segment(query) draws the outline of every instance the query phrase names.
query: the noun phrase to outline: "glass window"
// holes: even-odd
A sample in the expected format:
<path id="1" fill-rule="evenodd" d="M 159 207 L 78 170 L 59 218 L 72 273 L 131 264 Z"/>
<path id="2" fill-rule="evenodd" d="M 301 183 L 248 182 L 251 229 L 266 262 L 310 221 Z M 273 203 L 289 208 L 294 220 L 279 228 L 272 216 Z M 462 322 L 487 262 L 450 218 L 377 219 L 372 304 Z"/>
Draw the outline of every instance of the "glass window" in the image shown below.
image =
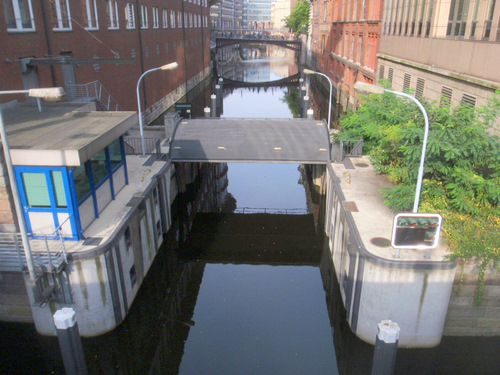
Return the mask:
<path id="1" fill-rule="evenodd" d="M 147 7 L 146 5 L 142 5 L 140 6 L 141 16 L 141 28 L 146 29 L 144 28 L 148 28 L 148 18 Z"/>
<path id="2" fill-rule="evenodd" d="M 118 29 L 119 27 L 118 6 L 118 1 L 116 0 L 110 0 L 108 3 L 108 28 L 111 29 Z"/>
<path id="3" fill-rule="evenodd" d="M 97 154 L 93 157 L 92 157 L 90 161 L 92 168 L 94 183 L 95 187 L 96 186 L 105 179 L 108 175 L 108 170 L 107 166 L 105 150 L 102 150 Z"/>
<path id="4" fill-rule="evenodd" d="M 50 200 L 46 178 L 44 173 L 35 173 L 27 172 L 22 174 L 23 184 L 25 189 L 26 195 L 26 199 L 29 207 L 51 207 Z"/>
<path id="5" fill-rule="evenodd" d="M 77 201 L 81 201 L 90 191 L 90 185 L 88 176 L 87 171 L 85 165 L 81 165 L 75 169 L 73 175 L 75 186 Z"/>
<path id="6" fill-rule="evenodd" d="M 126 28 L 129 29 L 134 29 L 135 27 L 135 16 L 134 5 L 131 3 L 127 3 L 125 6 L 125 10 Z"/>
<path id="7" fill-rule="evenodd" d="M 98 25 L 98 20 L 97 5 L 95 0 L 86 0 L 85 5 L 85 10 L 86 18 L 87 22 L 86 29 L 93 30 L 97 30 L 99 26 Z"/>
<path id="8" fill-rule="evenodd" d="M 63 175 L 61 171 L 51 171 L 51 175 L 56 203 L 57 208 L 67 208 L 67 203 L 64 185 L 63 179 Z"/>
<path id="9" fill-rule="evenodd" d="M 4 0 L 3 2 L 5 17 L 8 31 L 20 31 L 18 30 L 27 31 L 34 30 L 34 24 L 33 13 L 32 9 L 31 0 Z"/>
<path id="10" fill-rule="evenodd" d="M 112 169 L 116 168 L 119 164 L 123 162 L 123 156 L 121 150 L 121 146 L 120 141 L 119 139 L 110 144 L 109 148 L 110 160 Z"/>
<path id="11" fill-rule="evenodd" d="M 53 12 L 54 30 L 70 30 L 72 26 L 71 25 L 71 17 L 69 5 L 68 0 L 56 0 L 52 1 L 51 0 Z"/>

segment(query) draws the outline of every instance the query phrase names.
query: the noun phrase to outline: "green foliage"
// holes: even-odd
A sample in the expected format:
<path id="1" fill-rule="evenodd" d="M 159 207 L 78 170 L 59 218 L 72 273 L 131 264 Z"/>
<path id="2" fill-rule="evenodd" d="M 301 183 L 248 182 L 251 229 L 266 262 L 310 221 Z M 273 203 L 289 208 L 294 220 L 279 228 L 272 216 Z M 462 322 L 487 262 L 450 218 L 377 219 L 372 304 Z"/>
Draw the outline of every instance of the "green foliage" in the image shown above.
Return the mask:
<path id="1" fill-rule="evenodd" d="M 300 99 L 299 94 L 300 96 L 299 89 L 297 88 L 289 88 L 287 92 L 281 100 L 282 102 L 287 104 L 294 118 L 296 118 L 300 117 Z"/>
<path id="2" fill-rule="evenodd" d="M 430 129 L 426 153 L 424 177 L 420 202 L 420 212 L 440 212 L 444 218 L 443 235 L 453 253 L 450 258 L 465 261 L 474 261 L 478 266 L 479 286 L 476 295 L 476 303 L 481 300 L 485 271 L 489 264 L 497 264 L 500 259 L 500 156 L 499 139 L 487 131 L 500 113 L 500 92 L 496 92 L 487 106 L 476 109 L 468 105 L 454 107 L 441 107 L 435 103 L 422 102 L 429 116 Z M 424 122 L 422 114 L 416 105 L 391 93 L 362 97 L 363 102 L 356 112 L 348 112 L 341 122 L 341 133 L 336 135 L 336 139 L 364 139 L 364 150 L 370 155 L 377 172 L 386 174 L 395 185 L 383 192 L 386 203 L 392 210 L 400 212 L 412 209 L 424 134 Z"/>
<path id="3" fill-rule="evenodd" d="M 310 5 L 307 0 L 299 0 L 295 5 L 290 15 L 284 18 L 285 26 L 295 33 L 300 34 L 303 25 L 305 26 L 307 31 L 309 24 L 309 17 Z"/>

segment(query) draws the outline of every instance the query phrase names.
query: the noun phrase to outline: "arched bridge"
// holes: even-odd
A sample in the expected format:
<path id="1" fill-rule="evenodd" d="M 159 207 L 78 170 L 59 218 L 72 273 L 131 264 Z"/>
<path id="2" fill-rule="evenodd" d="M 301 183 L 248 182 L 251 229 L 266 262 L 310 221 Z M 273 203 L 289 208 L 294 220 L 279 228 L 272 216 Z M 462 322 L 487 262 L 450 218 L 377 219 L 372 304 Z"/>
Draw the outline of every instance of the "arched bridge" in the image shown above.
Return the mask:
<path id="1" fill-rule="evenodd" d="M 249 162 L 272 163 L 327 164 L 330 159 L 330 142 L 327 128 L 325 122 L 311 119 L 287 119 L 229 118 L 201 118 L 181 120 L 177 125 L 170 144 L 170 158 L 175 162 Z"/>
<path id="2" fill-rule="evenodd" d="M 234 80 L 226 78 L 223 78 L 223 83 L 224 87 L 230 87 L 228 88 L 239 87 L 277 87 L 296 86 L 299 82 L 299 80 L 301 77 L 299 73 L 292 76 L 287 77 L 277 80 L 270 81 L 264 82 L 249 82 Z"/>
<path id="3" fill-rule="evenodd" d="M 294 40 L 272 39 L 266 39 L 244 38 L 216 38 L 216 49 L 232 45 L 239 44 L 265 44 L 274 45 L 300 52 L 302 47 L 302 40 Z"/>

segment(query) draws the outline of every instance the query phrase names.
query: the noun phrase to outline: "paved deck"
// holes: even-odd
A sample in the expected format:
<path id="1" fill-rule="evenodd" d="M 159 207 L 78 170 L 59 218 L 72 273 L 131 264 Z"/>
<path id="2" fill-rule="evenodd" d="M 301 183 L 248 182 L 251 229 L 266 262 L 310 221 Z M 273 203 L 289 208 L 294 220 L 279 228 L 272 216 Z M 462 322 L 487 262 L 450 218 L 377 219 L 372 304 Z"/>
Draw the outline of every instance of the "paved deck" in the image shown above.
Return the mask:
<path id="1" fill-rule="evenodd" d="M 244 162 L 326 164 L 330 158 L 330 149 L 328 132 L 324 122 L 310 119 L 250 119 L 228 118 L 205 118 L 199 119 L 183 120 L 179 125 L 174 135 L 171 150 L 171 157 L 173 161 L 180 162 Z"/>

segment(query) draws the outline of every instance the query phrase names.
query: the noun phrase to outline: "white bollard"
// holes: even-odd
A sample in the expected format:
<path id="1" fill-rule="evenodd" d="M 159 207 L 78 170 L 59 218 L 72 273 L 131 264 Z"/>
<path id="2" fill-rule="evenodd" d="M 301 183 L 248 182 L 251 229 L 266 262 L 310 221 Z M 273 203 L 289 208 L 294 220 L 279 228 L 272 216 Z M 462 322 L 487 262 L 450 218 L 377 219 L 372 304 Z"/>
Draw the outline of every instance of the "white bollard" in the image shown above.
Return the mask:
<path id="1" fill-rule="evenodd" d="M 62 356 L 66 374 L 70 374 L 83 375 L 87 374 L 86 363 L 78 328 L 75 311 L 71 308 L 63 308 L 56 311 L 53 318 L 57 333 L 60 348 Z"/>
<path id="2" fill-rule="evenodd" d="M 389 320 L 383 320 L 378 324 L 376 341 L 371 375 L 389 375 L 393 374 L 396 357 L 400 329 L 398 324 Z"/>

